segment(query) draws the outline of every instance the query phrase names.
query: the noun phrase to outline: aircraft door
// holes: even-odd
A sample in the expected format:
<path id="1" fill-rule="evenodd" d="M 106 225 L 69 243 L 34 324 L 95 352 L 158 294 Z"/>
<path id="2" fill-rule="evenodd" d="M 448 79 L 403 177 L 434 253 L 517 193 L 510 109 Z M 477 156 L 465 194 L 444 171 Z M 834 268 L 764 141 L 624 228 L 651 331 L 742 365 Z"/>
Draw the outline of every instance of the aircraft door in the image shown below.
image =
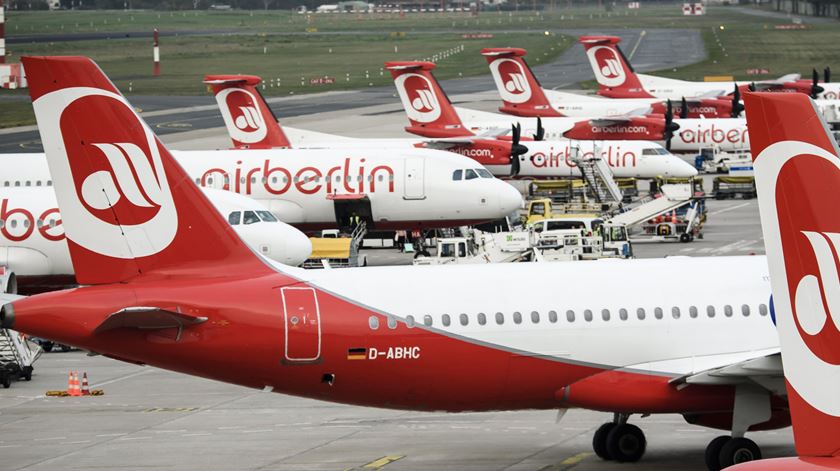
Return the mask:
<path id="1" fill-rule="evenodd" d="M 404 185 L 404 199 L 425 199 L 424 182 L 424 167 L 425 159 L 419 158 L 408 158 L 405 162 Z"/>
<path id="2" fill-rule="evenodd" d="M 313 288 L 306 287 L 282 287 L 281 292 L 284 314 L 285 330 L 285 338 L 284 361 L 297 362 L 310 362 L 318 360 L 320 356 L 321 338 L 320 315 L 316 292 Z"/>

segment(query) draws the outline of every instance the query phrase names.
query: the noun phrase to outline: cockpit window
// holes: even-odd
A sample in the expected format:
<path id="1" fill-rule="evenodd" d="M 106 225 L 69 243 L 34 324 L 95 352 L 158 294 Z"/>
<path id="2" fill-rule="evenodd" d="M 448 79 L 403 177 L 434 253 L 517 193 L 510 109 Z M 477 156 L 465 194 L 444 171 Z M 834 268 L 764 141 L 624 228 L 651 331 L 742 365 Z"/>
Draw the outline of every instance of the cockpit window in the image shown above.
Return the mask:
<path id="1" fill-rule="evenodd" d="M 278 221 L 274 215 L 268 211 L 260 210 L 262 211 L 256 211 L 256 212 L 262 221 L 267 222 L 276 222 Z"/>
<path id="2" fill-rule="evenodd" d="M 661 147 L 656 147 L 658 148 L 651 148 L 643 149 L 642 151 L 642 155 L 669 155 L 669 153 L 666 149 Z"/>
<path id="3" fill-rule="evenodd" d="M 473 179 L 478 178 L 477 174 L 474 170 L 470 169 L 466 169 L 465 172 L 465 180 L 469 180 Z"/>
<path id="4" fill-rule="evenodd" d="M 244 211 L 243 216 L 243 224 L 249 225 L 248 224 L 258 223 L 260 220 L 256 213 L 253 211 Z"/>
<path id="5" fill-rule="evenodd" d="M 236 211 L 229 213 L 228 220 L 231 225 L 236 225 L 240 224 L 241 218 L 241 212 L 237 211 Z"/>
<path id="6" fill-rule="evenodd" d="M 453 174 L 452 180 L 454 181 L 458 181 L 462 179 L 463 171 L 459 169 L 454 171 Z"/>
<path id="7" fill-rule="evenodd" d="M 487 169 L 481 168 L 475 169 L 475 170 L 481 178 L 494 178 L 491 172 L 490 173 Z"/>

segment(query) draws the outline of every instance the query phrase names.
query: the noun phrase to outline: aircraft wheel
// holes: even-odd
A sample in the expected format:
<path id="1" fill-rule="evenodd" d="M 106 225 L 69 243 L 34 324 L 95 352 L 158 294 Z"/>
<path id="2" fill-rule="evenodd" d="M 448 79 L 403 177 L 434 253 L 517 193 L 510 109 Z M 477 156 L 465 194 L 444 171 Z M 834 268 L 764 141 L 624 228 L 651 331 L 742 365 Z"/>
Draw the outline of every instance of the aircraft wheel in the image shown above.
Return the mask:
<path id="1" fill-rule="evenodd" d="M 720 454 L 722 447 L 732 438 L 728 436 L 718 436 L 709 443 L 705 451 L 705 461 L 708 471 L 720 471 L 722 468 L 720 461 Z"/>
<path id="2" fill-rule="evenodd" d="M 737 464 L 761 459 L 761 454 L 760 449 L 754 441 L 746 438 L 733 438 L 724 444 L 720 451 L 719 458 L 721 467 L 725 469 L 730 466 Z"/>
<path id="3" fill-rule="evenodd" d="M 685 243 L 687 243 L 691 241 L 691 237 L 689 234 L 685 233 L 684 233 L 680 235 L 680 242 Z"/>
<path id="4" fill-rule="evenodd" d="M 634 425 L 625 423 L 615 426 L 609 433 L 607 437 L 607 449 L 610 456 L 615 460 L 619 462 L 636 462 L 644 455 L 646 447 L 646 440 L 643 431 L 638 427 Z"/>
<path id="5" fill-rule="evenodd" d="M 610 431 L 618 425 L 612 422 L 608 422 L 601 425 L 596 431 L 593 437 L 593 450 L 597 456 L 604 460 L 613 460 L 607 449 L 607 438 Z"/>
<path id="6" fill-rule="evenodd" d="M 7 389 L 10 388 L 11 384 L 11 377 L 7 375 L 8 376 L 4 376 L 2 380 L 2 384 L 3 388 Z"/>

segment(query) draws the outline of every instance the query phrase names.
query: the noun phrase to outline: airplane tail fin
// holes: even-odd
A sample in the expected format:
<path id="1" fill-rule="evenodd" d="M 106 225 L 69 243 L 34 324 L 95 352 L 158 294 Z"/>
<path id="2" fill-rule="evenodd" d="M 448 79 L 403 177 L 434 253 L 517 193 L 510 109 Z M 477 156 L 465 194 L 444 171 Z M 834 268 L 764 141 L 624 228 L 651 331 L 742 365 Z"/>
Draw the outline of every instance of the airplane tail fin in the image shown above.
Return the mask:
<path id="1" fill-rule="evenodd" d="M 142 274 L 178 275 L 183 273 L 207 275 L 222 268 L 226 273 L 253 272 L 267 268 L 239 238 L 97 65 L 87 57 L 23 57 L 29 78 L 29 90 L 54 185 L 76 277 L 80 284 L 102 284 L 124 282 Z"/>
<path id="2" fill-rule="evenodd" d="M 836 216 L 840 201 L 840 151 L 814 104 L 805 94 L 747 93 L 744 100 L 757 186 L 762 226 L 772 285 L 771 311 L 774 315 L 779 335 L 796 447 L 800 456 L 829 456 L 840 452 L 840 403 L 840 292 L 837 257 L 840 252 L 840 219 Z"/>
<path id="3" fill-rule="evenodd" d="M 257 88 L 262 81 L 261 77 L 245 75 L 206 75 L 203 82 L 212 90 L 235 148 L 290 148 L 291 145 L 279 124 L 276 117 Z"/>
<path id="4" fill-rule="evenodd" d="M 652 98 L 653 96 L 645 90 L 634 70 L 618 45 L 621 39 L 614 36 L 580 36 L 579 41 L 584 47 L 599 86 L 598 94 L 612 98 Z"/>
<path id="5" fill-rule="evenodd" d="M 436 67 L 434 63 L 418 61 L 407 62 L 386 62 L 385 67 L 390 71 L 399 95 L 411 125 L 405 128 L 408 132 L 425 137 L 435 138 L 452 137 L 458 137 L 473 134 L 465 128 L 457 112 L 433 75 L 432 70 Z"/>
<path id="6" fill-rule="evenodd" d="M 486 58 L 499 93 L 504 105 L 498 109 L 505 113 L 517 116 L 534 117 L 559 117 L 563 115 L 552 107 L 543 90 L 541 85 L 524 59 L 526 50 L 518 48 L 483 48 L 480 53 Z"/>

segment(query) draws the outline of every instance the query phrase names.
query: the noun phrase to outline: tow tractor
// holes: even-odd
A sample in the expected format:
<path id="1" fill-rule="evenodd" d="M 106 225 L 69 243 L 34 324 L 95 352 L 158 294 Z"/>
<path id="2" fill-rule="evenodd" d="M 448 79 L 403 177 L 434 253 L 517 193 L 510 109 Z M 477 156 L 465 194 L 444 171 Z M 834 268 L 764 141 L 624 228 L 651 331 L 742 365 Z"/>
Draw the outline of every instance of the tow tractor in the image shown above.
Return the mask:
<path id="1" fill-rule="evenodd" d="M 576 255 L 581 259 L 592 259 L 612 257 L 625 258 L 633 257 L 632 247 L 628 237 L 626 225 L 616 224 L 592 214 L 579 214 L 577 215 L 564 215 L 556 218 L 539 220 L 531 224 L 527 227 L 539 236 L 537 247 L 545 255 L 556 254 L 558 249 L 567 254 Z"/>

